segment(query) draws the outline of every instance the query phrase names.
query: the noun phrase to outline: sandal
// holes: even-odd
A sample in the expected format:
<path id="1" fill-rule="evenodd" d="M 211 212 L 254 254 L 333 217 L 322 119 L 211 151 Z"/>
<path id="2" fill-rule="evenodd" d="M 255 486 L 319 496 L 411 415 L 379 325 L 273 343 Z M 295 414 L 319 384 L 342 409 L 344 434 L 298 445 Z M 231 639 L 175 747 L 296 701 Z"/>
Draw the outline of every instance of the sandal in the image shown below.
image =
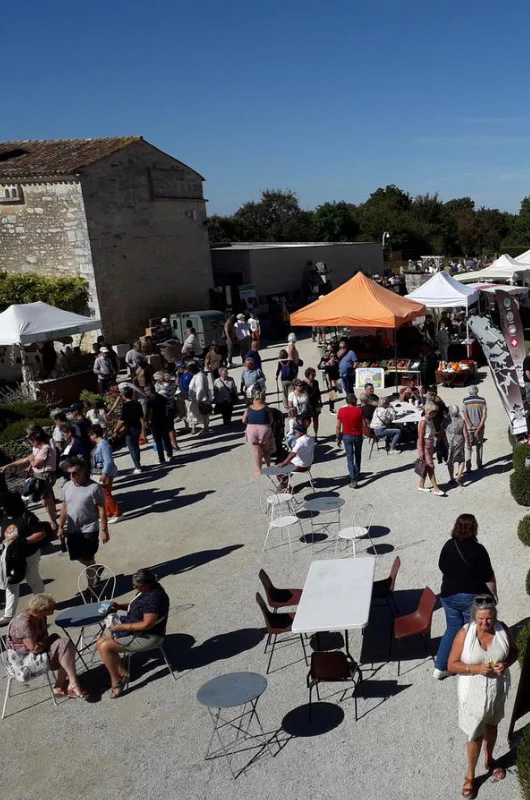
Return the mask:
<path id="1" fill-rule="evenodd" d="M 497 761 L 492 761 L 490 765 L 486 765 L 486 769 L 491 773 L 493 783 L 494 782 L 498 782 L 504 780 L 506 777 L 506 772 L 505 768 L 500 765 Z"/>
<path id="2" fill-rule="evenodd" d="M 119 698 L 124 693 L 126 680 L 123 678 L 116 684 L 111 686 L 110 698 L 115 699 Z"/>
<path id="3" fill-rule="evenodd" d="M 462 796 L 468 800 L 472 800 L 477 797 L 477 790 L 476 786 L 475 779 L 471 779 L 466 776 L 463 787 L 462 792 Z"/>
<path id="4" fill-rule="evenodd" d="M 56 697 L 63 697 L 67 696 L 67 691 L 66 687 L 56 686 L 53 689 L 53 695 Z"/>
<path id="5" fill-rule="evenodd" d="M 75 699 L 86 700 L 88 697 L 88 692 L 84 691 L 79 687 L 69 687 L 67 691 L 67 696 Z"/>

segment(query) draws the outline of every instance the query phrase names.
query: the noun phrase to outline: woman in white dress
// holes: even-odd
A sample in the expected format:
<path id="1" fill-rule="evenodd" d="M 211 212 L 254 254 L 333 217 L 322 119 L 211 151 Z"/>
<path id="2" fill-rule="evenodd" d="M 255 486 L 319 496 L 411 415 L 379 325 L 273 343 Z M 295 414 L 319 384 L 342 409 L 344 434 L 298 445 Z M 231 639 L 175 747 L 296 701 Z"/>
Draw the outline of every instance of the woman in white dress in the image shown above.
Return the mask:
<path id="1" fill-rule="evenodd" d="M 195 434 L 197 425 L 203 425 L 203 429 L 199 435 L 210 435 L 209 419 L 212 408 L 210 391 L 207 376 L 195 363 L 188 365 L 188 370 L 194 373 L 188 388 L 188 399 L 186 403 L 188 414 L 188 421 L 192 434 Z"/>
<path id="2" fill-rule="evenodd" d="M 517 646 L 508 628 L 498 620 L 495 602 L 492 596 L 475 596 L 470 610 L 471 622 L 463 627 L 455 638 L 448 662 L 448 670 L 458 676 L 459 726 L 468 737 L 467 750 L 468 768 L 461 796 L 474 799 L 477 795 L 475 772 L 483 741 L 485 752 L 485 768 L 492 776 L 493 782 L 505 779 L 507 771 L 494 760 L 493 752 L 497 737 L 497 728 L 504 715 L 504 707 L 510 684 L 509 668 L 517 658 Z"/>

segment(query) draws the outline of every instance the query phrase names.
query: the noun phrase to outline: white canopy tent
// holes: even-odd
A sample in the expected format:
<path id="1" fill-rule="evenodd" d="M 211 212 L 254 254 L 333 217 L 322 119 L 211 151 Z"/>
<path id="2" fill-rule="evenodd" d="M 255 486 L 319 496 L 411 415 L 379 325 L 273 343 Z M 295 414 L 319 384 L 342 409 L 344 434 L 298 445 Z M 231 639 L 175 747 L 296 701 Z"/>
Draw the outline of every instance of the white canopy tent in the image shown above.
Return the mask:
<path id="1" fill-rule="evenodd" d="M 530 268 L 530 250 L 528 250 L 516 257 L 514 260 L 520 264 L 529 265 Z"/>
<path id="2" fill-rule="evenodd" d="M 411 293 L 406 296 L 406 298 L 422 304 L 429 308 L 443 308 L 462 307 L 469 308 L 469 306 L 478 301 L 478 292 L 463 285 L 457 281 L 444 270 L 435 274 L 425 283 Z"/>
<path id="3" fill-rule="evenodd" d="M 471 283 L 491 281 L 492 282 L 523 282 L 528 284 L 530 281 L 530 263 L 526 264 L 519 262 L 508 255 L 504 254 L 497 259 L 487 268 L 474 272 L 465 273 L 457 276 L 456 280 L 463 283 Z"/>
<path id="4" fill-rule="evenodd" d="M 26 385 L 31 396 L 36 397 L 36 389 L 27 360 L 27 356 L 24 350 L 24 345 L 56 339 L 93 330 L 101 330 L 101 320 L 65 311 L 40 301 L 32 303 L 9 306 L 5 311 L 0 314 L 0 346 L 13 345 L 19 345 L 23 380 Z"/>
<path id="5" fill-rule="evenodd" d="M 0 314 L 0 346 L 19 344 L 23 345 L 55 339 L 102 328 L 100 320 L 68 312 L 39 301 L 33 303 L 9 306 L 5 311 Z"/>

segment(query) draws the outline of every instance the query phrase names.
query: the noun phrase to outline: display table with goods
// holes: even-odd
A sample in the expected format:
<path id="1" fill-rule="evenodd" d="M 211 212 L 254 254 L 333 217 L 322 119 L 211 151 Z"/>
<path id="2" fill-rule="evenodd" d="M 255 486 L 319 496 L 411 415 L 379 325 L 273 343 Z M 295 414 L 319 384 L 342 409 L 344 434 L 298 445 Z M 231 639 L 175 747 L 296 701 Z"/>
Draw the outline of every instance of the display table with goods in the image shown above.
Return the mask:
<path id="1" fill-rule="evenodd" d="M 446 387 L 462 387 L 472 383 L 476 376 L 476 363 L 471 360 L 463 360 L 459 362 L 450 362 L 440 361 L 438 370 L 435 373 L 436 383 L 441 384 Z"/>

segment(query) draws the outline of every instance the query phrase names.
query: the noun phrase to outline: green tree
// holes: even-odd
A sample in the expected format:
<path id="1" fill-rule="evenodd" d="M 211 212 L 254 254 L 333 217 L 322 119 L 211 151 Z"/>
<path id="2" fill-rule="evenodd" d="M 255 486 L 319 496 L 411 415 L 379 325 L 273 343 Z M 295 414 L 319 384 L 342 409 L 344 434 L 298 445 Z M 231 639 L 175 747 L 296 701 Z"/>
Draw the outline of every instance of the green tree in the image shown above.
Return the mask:
<path id="1" fill-rule="evenodd" d="M 245 203 L 235 213 L 233 219 L 238 240 L 243 241 L 309 241 L 312 237 L 312 213 L 301 209 L 296 194 L 289 190 L 273 189 L 267 189 L 261 192 L 260 200 Z"/>
<path id="2" fill-rule="evenodd" d="M 356 206 L 344 201 L 334 202 L 327 202 L 317 207 L 314 213 L 314 240 L 321 241 L 337 242 L 340 241 L 353 241 L 360 232 L 360 227 L 356 215 Z"/>
<path id="3" fill-rule="evenodd" d="M 210 244 L 219 244 L 229 242 L 236 241 L 236 225 L 233 217 L 213 215 L 208 220 L 208 233 Z"/>
<path id="4" fill-rule="evenodd" d="M 407 234 L 407 220 L 412 201 L 410 195 L 395 185 L 389 185 L 384 188 L 379 188 L 371 194 L 367 201 L 358 208 L 362 236 L 377 242 L 385 231 L 391 232 L 391 240 L 394 247 L 402 247 L 407 246 L 408 239 Z"/>
<path id="5" fill-rule="evenodd" d="M 62 277 L 48 278 L 32 273 L 12 273 L 0 272 L 0 306 L 6 307 L 12 304 L 23 304 L 35 302 L 40 300 L 56 307 L 76 313 L 86 314 L 88 310 L 89 291 L 87 282 L 79 277 Z"/>

